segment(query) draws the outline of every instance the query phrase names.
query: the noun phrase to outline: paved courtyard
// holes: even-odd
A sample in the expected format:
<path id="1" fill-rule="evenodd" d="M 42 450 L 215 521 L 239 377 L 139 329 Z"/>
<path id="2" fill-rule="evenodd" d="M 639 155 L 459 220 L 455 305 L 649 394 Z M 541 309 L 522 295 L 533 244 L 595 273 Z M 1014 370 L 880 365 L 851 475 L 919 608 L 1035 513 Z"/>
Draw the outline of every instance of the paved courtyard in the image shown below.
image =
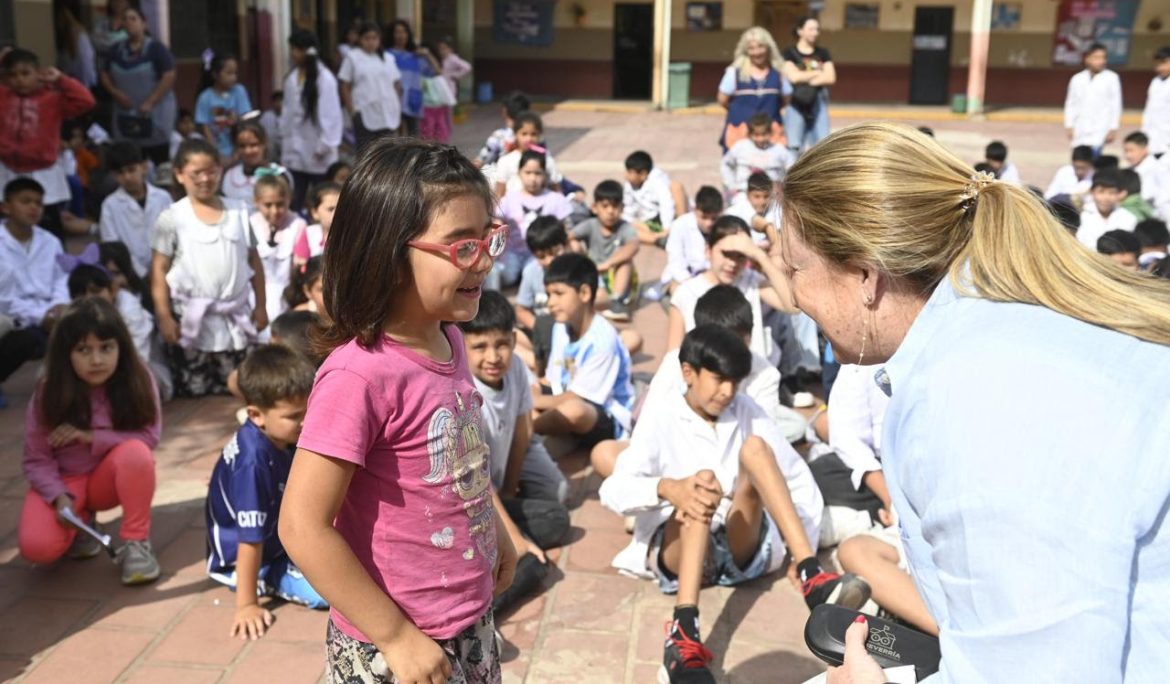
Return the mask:
<path id="1" fill-rule="evenodd" d="M 325 614 L 287 605 L 276 607 L 276 623 L 262 640 L 245 643 L 227 637 L 234 609 L 233 594 L 205 579 L 203 502 L 208 478 L 220 448 L 234 430 L 235 401 L 229 398 L 172 401 L 165 407 L 164 434 L 157 455 L 158 480 L 152 537 L 165 574 L 155 585 L 122 588 L 116 568 L 103 557 L 34 569 L 17 556 L 16 526 L 26 487 L 20 468 L 24 412 L 38 368 L 29 364 L 5 385 L 10 404 L 0 415 L 0 681 L 45 682 L 317 682 L 323 677 Z M 582 682 L 609 684 L 652 682 L 661 654 L 663 626 L 673 604 L 650 583 L 620 577 L 609 566 L 610 558 L 629 541 L 620 519 L 602 508 L 597 499 L 598 480 L 581 454 L 560 461 L 572 481 L 573 528 L 569 545 L 549 554 L 555 565 L 541 594 L 498 622 L 505 640 L 505 682 Z M 641 147 L 692 193 L 700 184 L 718 184 L 720 115 L 702 111 L 672 114 L 631 110 L 603 112 L 567 105 L 546 114 L 547 140 L 562 172 L 587 189 L 604 178 L 621 178 L 625 154 Z M 707 643 L 717 655 L 715 668 L 723 682 L 801 682 L 824 669 L 803 645 L 802 631 L 807 611 L 800 597 L 783 577 L 772 577 L 735 589 L 705 589 L 700 600 Z M 981 123 L 953 119 L 943 110 L 844 108 L 834 109 L 835 126 L 877 115 L 934 127 L 940 141 L 971 162 L 979 160 L 986 142 L 1004 139 L 1026 182 L 1044 186 L 1068 154 L 1057 111 L 1003 112 Z M 664 350 L 666 316 L 657 304 L 644 304 L 631 323 L 646 339 L 645 350 L 635 359 L 638 372 L 652 373 Z M 499 119 L 493 108 L 477 110 L 456 131 L 458 145 L 472 154 Z M 643 249 L 637 264 L 645 282 L 660 271 L 665 258 L 659 250 Z M 117 523 L 119 511 L 100 515 L 103 524 Z"/>

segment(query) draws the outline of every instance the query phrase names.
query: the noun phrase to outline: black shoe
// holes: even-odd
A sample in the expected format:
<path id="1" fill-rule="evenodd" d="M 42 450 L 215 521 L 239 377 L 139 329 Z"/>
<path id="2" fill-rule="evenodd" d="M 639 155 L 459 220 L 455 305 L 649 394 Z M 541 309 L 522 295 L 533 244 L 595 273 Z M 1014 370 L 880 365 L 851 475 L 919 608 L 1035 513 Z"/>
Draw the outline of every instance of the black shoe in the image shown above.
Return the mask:
<path id="1" fill-rule="evenodd" d="M 602 310 L 602 315 L 608 320 L 616 322 L 629 322 L 631 319 L 631 315 L 627 305 L 622 302 L 617 300 L 612 300 L 607 309 Z"/>
<path id="2" fill-rule="evenodd" d="M 493 600 L 493 611 L 497 613 L 503 612 L 515 606 L 528 596 L 536 592 L 547 574 L 549 569 L 547 565 L 541 563 L 536 556 L 530 553 L 525 553 L 519 560 L 513 576 L 512 584 L 503 592 Z"/>
<path id="3" fill-rule="evenodd" d="M 677 620 L 667 624 L 667 634 L 664 653 L 664 663 L 658 674 L 658 684 L 715 684 L 716 680 L 708 667 L 714 655 L 699 641 L 691 638 L 682 631 Z"/>
<path id="4" fill-rule="evenodd" d="M 823 571 L 802 583 L 802 593 L 809 608 L 824 604 L 832 604 L 855 610 L 860 609 L 870 599 L 871 589 L 865 579 L 851 573 L 840 575 Z"/>

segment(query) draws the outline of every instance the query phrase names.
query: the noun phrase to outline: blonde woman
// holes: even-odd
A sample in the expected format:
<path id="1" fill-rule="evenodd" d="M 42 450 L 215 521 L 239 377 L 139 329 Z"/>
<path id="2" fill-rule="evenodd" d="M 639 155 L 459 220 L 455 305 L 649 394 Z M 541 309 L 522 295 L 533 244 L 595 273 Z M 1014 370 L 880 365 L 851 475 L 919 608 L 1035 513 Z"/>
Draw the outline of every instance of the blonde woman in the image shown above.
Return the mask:
<path id="1" fill-rule="evenodd" d="M 783 59 L 770 33 L 759 26 L 747 29 L 742 35 L 736 47 L 733 62 L 725 71 L 718 87 L 717 102 L 728 111 L 720 142 L 724 152 L 747 135 L 747 121 L 761 111 L 772 120 L 772 140 L 777 144 L 784 145 L 783 125 L 781 112 L 785 98 L 791 94 L 792 88 L 783 75 Z"/>
<path id="2" fill-rule="evenodd" d="M 885 364 L 874 380 L 892 398 L 884 419 L 883 465 L 911 571 L 940 633 L 943 657 L 939 681 L 1162 682 L 1169 670 L 1170 526 L 1164 524 L 1170 493 L 1170 282 L 1127 271 L 1082 247 L 1029 191 L 978 173 L 913 127 L 871 122 L 843 129 L 812 148 L 787 172 L 781 254 L 795 301 L 825 332 L 842 363 Z M 887 681 L 864 650 L 866 624 L 849 628 L 845 666 L 830 673 L 830 683 Z"/>

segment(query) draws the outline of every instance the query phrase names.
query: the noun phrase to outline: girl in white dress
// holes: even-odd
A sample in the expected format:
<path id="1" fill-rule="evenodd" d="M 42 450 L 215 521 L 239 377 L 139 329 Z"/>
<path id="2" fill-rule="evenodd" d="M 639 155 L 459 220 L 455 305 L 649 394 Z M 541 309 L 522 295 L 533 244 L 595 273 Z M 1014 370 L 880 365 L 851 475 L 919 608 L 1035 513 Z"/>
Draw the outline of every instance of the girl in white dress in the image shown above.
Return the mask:
<path id="1" fill-rule="evenodd" d="M 289 283 L 293 265 L 293 250 L 297 237 L 305 231 L 306 225 L 304 219 L 290 211 L 291 190 L 281 175 L 264 175 L 256 181 L 254 198 L 256 209 L 250 217 L 255 244 L 264 270 L 267 316 L 272 321 L 286 309 L 281 295 Z M 268 337 L 265 333 L 261 338 L 262 342 Z"/>

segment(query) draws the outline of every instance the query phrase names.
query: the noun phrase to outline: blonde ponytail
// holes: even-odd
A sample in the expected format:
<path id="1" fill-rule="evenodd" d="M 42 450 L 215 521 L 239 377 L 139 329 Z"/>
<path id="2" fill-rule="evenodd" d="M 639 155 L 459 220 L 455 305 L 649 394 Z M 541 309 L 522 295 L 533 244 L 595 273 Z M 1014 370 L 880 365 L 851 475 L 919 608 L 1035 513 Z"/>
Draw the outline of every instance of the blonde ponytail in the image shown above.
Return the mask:
<path id="1" fill-rule="evenodd" d="M 796 230 L 803 241 L 833 264 L 869 264 L 926 292 L 947 276 L 960 293 L 997 301 L 1036 304 L 1083 321 L 1152 342 L 1170 345 L 1170 281 L 1124 270 L 1082 247 L 1055 219 L 1041 200 L 1025 189 L 1001 182 L 986 183 L 975 198 L 965 197 L 972 185 L 972 168 L 912 127 L 888 123 L 863 123 L 835 132 L 804 155 L 787 173 L 783 198 L 786 229 Z"/>

